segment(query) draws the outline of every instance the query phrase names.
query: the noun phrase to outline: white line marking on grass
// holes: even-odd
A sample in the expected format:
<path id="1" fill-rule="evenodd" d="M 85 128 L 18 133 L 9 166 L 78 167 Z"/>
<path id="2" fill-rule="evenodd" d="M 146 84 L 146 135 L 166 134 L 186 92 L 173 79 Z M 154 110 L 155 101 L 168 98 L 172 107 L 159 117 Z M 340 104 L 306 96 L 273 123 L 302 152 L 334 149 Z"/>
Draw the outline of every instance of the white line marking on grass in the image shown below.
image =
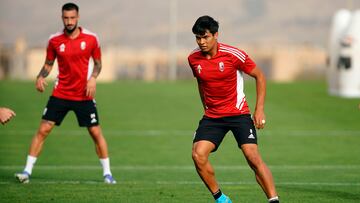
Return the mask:
<path id="1" fill-rule="evenodd" d="M 276 185 L 295 186 L 324 186 L 347 187 L 360 186 L 360 182 L 277 182 Z M 117 185 L 134 185 L 147 184 L 168 185 L 202 185 L 203 183 L 199 181 L 119 181 Z M 36 184 L 45 185 L 57 185 L 61 184 L 68 185 L 93 185 L 97 184 L 102 185 L 106 185 L 101 181 L 76 181 L 72 180 L 64 181 L 49 181 L 35 180 L 29 184 L 38 185 Z M 220 181 L 220 185 L 257 185 L 256 181 L 244 181 L 234 182 Z M 14 181 L 0 181 L 0 185 L 19 184 Z"/>
<path id="2" fill-rule="evenodd" d="M 268 167 L 274 170 L 347 170 L 360 169 L 360 165 L 271 165 Z M 181 166 L 171 165 L 152 165 L 148 166 L 140 165 L 125 165 L 123 166 L 112 166 L 111 169 L 114 170 L 141 170 L 146 171 L 146 170 L 150 171 L 163 170 L 195 170 L 193 165 L 185 165 Z M 45 165 L 39 165 L 35 166 L 35 170 L 101 170 L 101 166 L 89 165 L 61 165 L 57 166 Z M 245 165 L 241 166 L 237 165 L 232 165 L 224 166 L 214 165 L 213 167 L 217 170 L 250 170 L 249 166 Z M 0 170 L 14 170 L 21 169 L 24 167 L 21 165 L 0 165 Z"/>
<path id="3" fill-rule="evenodd" d="M 37 180 L 30 183 L 31 184 L 44 184 L 48 185 L 68 184 L 73 185 L 86 184 L 84 185 L 93 184 L 105 184 L 104 182 L 100 181 L 39 181 Z M 12 184 L 16 181 L 0 181 L 0 185 Z"/>
<path id="4" fill-rule="evenodd" d="M 194 131 L 186 130 L 103 130 L 104 135 L 107 136 L 107 135 L 112 136 L 155 136 L 174 135 L 178 135 L 180 136 L 187 135 L 191 137 L 193 136 Z M 88 135 L 88 132 L 85 130 L 65 130 L 67 131 L 61 130 L 55 130 L 51 133 L 54 134 L 59 134 L 62 136 L 77 136 Z M 8 134 L 13 135 L 28 135 L 26 134 L 32 135 L 35 133 L 35 129 L 33 130 L 12 130 L 4 131 Z"/>
<path id="5" fill-rule="evenodd" d="M 268 136 L 278 136 L 276 135 L 287 136 L 360 136 L 360 130 L 281 130 L 283 131 L 277 130 L 265 130 L 258 133 L 259 135 Z M 105 136 L 165 136 L 171 136 L 175 135 L 180 136 L 188 136 L 192 137 L 195 129 L 193 130 L 103 130 Z M 56 128 L 52 134 L 59 134 L 62 136 L 75 136 L 86 135 L 89 133 L 85 130 L 56 130 Z M 32 135 L 35 133 L 35 129 L 32 130 L 4 130 L 4 134 L 5 133 L 12 135 Z"/>
<path id="6" fill-rule="evenodd" d="M 360 186 L 360 183 L 358 182 L 277 182 L 276 185 L 283 185 L 302 186 L 311 186 L 309 185 L 316 186 Z M 157 184 L 164 185 L 177 185 L 175 184 L 184 185 L 192 185 L 203 184 L 202 182 L 198 181 L 157 181 Z M 220 184 L 223 185 L 257 185 L 256 181 L 252 182 L 241 181 L 237 182 L 229 182 L 223 181 L 225 182 L 220 181 Z"/>
<path id="7" fill-rule="evenodd" d="M 279 135 L 298 136 L 360 136 L 360 131 L 358 130 L 282 130 L 284 131 L 276 130 L 270 130 L 266 131 L 260 133 L 264 135 L 264 136 L 268 135 L 270 136 Z"/>

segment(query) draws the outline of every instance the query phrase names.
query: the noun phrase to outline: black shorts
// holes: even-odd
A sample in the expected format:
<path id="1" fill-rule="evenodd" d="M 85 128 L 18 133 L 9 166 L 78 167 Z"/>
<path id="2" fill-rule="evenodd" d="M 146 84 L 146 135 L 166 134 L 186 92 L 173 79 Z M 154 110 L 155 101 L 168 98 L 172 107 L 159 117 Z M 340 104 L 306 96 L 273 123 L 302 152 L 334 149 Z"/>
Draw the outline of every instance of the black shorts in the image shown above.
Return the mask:
<path id="1" fill-rule="evenodd" d="M 250 143 L 257 144 L 257 138 L 256 131 L 251 115 L 247 114 L 246 115 L 232 116 L 228 117 L 216 118 L 210 118 L 205 116 L 200 120 L 199 125 L 195 133 L 193 143 L 202 140 L 206 140 L 211 142 L 215 144 L 215 148 L 213 151 L 217 150 L 226 134 L 230 130 L 231 130 L 238 144 L 238 147 L 241 147 L 242 144 L 248 144 Z"/>
<path id="2" fill-rule="evenodd" d="M 74 111 L 76 115 L 78 122 L 79 126 L 84 127 L 89 127 L 99 125 L 99 120 L 95 100 L 77 101 L 62 99 L 52 96 L 51 96 L 48 101 L 47 105 L 43 113 L 42 119 L 52 121 L 58 126 L 59 126 L 68 112 L 69 111 Z"/>

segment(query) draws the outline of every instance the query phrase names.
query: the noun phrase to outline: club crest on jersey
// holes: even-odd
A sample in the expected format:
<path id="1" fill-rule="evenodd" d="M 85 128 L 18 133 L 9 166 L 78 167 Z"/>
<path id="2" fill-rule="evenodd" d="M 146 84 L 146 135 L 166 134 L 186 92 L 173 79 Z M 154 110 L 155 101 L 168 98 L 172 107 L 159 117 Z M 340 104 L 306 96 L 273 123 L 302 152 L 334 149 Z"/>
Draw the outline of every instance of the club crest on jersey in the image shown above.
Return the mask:
<path id="1" fill-rule="evenodd" d="M 219 64 L 219 69 L 222 73 L 223 72 L 225 67 L 224 68 L 224 64 L 225 63 L 221 62 Z"/>
<path id="2" fill-rule="evenodd" d="M 86 42 L 84 41 L 82 41 L 80 45 L 81 50 L 85 50 L 86 46 Z"/>
<path id="3" fill-rule="evenodd" d="M 65 44 L 62 43 L 59 48 L 60 52 L 64 52 L 65 50 Z"/>
<path id="4" fill-rule="evenodd" d="M 197 66 L 197 70 L 200 75 L 202 68 L 200 64 Z"/>

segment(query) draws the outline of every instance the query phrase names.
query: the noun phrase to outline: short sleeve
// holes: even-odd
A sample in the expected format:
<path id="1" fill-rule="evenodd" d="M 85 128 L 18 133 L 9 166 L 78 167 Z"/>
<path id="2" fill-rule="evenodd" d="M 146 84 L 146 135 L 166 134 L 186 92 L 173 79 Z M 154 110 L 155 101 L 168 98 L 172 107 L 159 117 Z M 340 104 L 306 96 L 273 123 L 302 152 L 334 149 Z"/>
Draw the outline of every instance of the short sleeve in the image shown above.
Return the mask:
<path id="1" fill-rule="evenodd" d="M 248 74 L 256 67 L 256 64 L 245 52 L 241 51 L 239 55 L 240 56 L 234 57 L 235 62 L 235 67 L 240 70 Z"/>
<path id="2" fill-rule="evenodd" d="M 194 67 L 193 69 L 192 65 L 190 61 L 190 57 L 188 57 L 188 63 L 194 77 L 196 77 L 196 75 L 194 71 Z"/>
<path id="3" fill-rule="evenodd" d="M 97 37 L 95 39 L 95 44 L 94 48 L 92 52 L 92 55 L 93 59 L 97 59 L 100 60 L 101 58 L 101 49 L 99 41 Z"/>
<path id="4" fill-rule="evenodd" d="M 56 58 L 56 49 L 55 49 L 53 44 L 50 39 L 47 46 L 46 56 L 46 60 L 50 61 L 54 61 Z"/>

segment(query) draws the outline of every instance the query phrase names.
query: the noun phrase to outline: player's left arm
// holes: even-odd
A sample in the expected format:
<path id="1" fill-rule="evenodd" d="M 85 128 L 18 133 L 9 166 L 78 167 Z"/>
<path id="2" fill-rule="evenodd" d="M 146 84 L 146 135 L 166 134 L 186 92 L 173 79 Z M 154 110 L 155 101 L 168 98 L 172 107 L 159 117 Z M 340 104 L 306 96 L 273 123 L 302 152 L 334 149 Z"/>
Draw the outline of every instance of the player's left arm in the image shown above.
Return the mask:
<path id="1" fill-rule="evenodd" d="M 256 80 L 256 103 L 255 110 L 253 116 L 254 123 L 256 127 L 256 128 L 260 129 L 264 128 L 265 122 L 265 116 L 264 109 L 266 90 L 266 81 L 265 76 L 263 72 L 260 68 L 256 67 L 255 66 L 248 74 Z"/>
<path id="2" fill-rule="evenodd" d="M 94 59 L 94 68 L 92 74 L 87 83 L 86 92 L 86 96 L 93 97 L 95 96 L 96 90 L 96 79 L 100 73 L 102 68 L 102 66 L 101 59 Z"/>

